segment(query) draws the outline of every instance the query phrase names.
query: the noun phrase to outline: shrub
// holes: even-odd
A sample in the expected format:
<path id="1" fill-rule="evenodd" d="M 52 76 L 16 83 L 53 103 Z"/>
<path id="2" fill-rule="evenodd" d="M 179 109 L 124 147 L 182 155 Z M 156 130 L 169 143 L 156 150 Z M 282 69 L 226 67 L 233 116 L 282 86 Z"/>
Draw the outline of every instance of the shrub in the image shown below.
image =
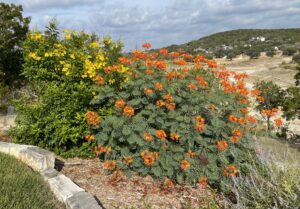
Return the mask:
<path id="1" fill-rule="evenodd" d="M 194 57 L 181 51 L 169 53 L 166 49 L 161 49 L 159 53 L 149 53 L 145 51 L 133 51 L 129 57 L 120 58 L 121 62 L 128 65 L 128 71 L 124 74 L 128 77 L 117 90 L 108 83 L 98 86 L 98 93 L 91 103 L 114 110 L 115 115 L 109 115 L 104 118 L 99 118 L 100 113 L 92 109 L 86 113 L 87 121 L 90 125 L 91 135 L 96 140 L 98 145 L 93 149 L 103 162 L 103 166 L 110 172 L 117 172 L 122 169 L 126 174 L 135 171 L 142 175 L 151 175 L 157 179 L 193 184 L 199 182 L 205 186 L 208 182 L 212 185 L 224 188 L 224 182 L 230 182 L 231 176 L 235 176 L 246 171 L 244 165 L 247 161 L 247 153 L 252 151 L 252 132 L 256 125 L 256 119 L 248 113 L 249 102 L 248 95 L 258 96 L 255 92 L 247 90 L 243 81 L 246 75 L 227 71 L 225 68 L 217 66 L 215 62 L 200 56 Z M 105 78 L 115 71 L 109 71 L 108 68 L 115 68 L 118 72 L 122 68 L 112 65 L 98 75 Z M 229 81 L 230 76 L 234 78 L 234 82 Z"/>
<path id="2" fill-rule="evenodd" d="M 105 37 L 101 43 L 96 35 L 90 35 L 84 32 L 66 31 L 62 34 L 57 30 L 54 23 L 51 23 L 45 33 L 37 32 L 31 32 L 23 44 L 24 56 L 25 60 L 23 74 L 28 81 L 34 98 L 24 95 L 22 99 L 16 102 L 17 118 L 17 126 L 10 132 L 15 141 L 23 143 L 32 144 L 48 148 L 62 155 L 77 155 L 82 156 L 86 155 L 85 150 L 89 151 L 89 142 L 86 143 L 84 136 L 87 130 L 87 126 L 84 122 L 84 114 L 90 107 L 90 101 L 93 97 L 93 89 L 94 81 L 102 82 L 100 78 L 96 76 L 96 72 L 102 70 L 106 65 L 110 65 L 117 61 L 122 44 L 113 42 L 109 37 Z M 103 114 L 109 114 L 109 111 L 103 110 Z M 98 110 L 102 110 L 99 105 Z"/>
<path id="3" fill-rule="evenodd" d="M 260 81 L 256 83 L 255 84 L 255 88 L 259 91 L 260 95 L 257 99 L 258 104 L 256 108 L 260 113 L 266 122 L 267 124 L 268 131 L 270 131 L 273 126 L 272 125 L 276 127 L 280 127 L 283 123 L 280 117 L 275 118 L 275 116 L 278 116 L 279 111 L 279 107 L 283 105 L 285 94 L 286 94 L 284 90 L 283 90 L 277 85 L 271 81 L 268 82 L 264 81 Z M 275 120 L 271 121 L 272 117 Z"/>

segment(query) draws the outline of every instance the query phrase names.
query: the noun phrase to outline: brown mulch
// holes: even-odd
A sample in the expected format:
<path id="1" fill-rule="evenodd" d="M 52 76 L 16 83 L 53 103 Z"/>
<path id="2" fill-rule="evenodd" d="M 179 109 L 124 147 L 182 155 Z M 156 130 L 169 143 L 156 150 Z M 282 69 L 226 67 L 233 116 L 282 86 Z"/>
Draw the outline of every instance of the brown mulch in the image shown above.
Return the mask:
<path id="1" fill-rule="evenodd" d="M 84 160 L 76 158 L 72 158 L 70 159 L 59 159 L 58 166 L 59 167 L 63 164 L 61 172 L 70 178 L 81 187 L 96 197 L 106 209 L 124 208 L 149 209 L 174 209 L 197 208 L 210 208 L 213 199 L 211 190 L 198 187 L 176 185 L 172 190 L 168 191 L 163 189 L 160 182 L 156 181 L 149 176 L 141 177 L 135 174 L 130 178 L 127 178 L 124 174 L 122 178 L 115 179 L 112 175 L 106 175 L 101 167 L 100 159 L 90 159 Z M 216 198 L 220 204 L 224 201 L 221 196 L 217 196 Z"/>

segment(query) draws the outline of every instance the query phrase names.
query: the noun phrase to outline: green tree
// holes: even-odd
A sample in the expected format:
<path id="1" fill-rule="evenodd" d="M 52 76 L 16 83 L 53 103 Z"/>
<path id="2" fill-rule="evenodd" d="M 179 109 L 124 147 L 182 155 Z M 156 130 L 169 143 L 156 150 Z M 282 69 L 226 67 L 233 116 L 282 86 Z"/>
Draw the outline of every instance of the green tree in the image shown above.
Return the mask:
<path id="1" fill-rule="evenodd" d="M 10 4 L 0 3 L 0 82 L 4 82 L 5 84 L 10 85 L 19 75 L 21 69 L 22 61 L 22 55 L 21 42 L 26 39 L 26 35 L 29 29 L 30 17 L 23 17 L 22 14 L 23 9 L 21 5 Z"/>
<path id="2" fill-rule="evenodd" d="M 274 112 L 274 110 L 279 108 L 283 104 L 285 95 L 285 91 L 282 89 L 276 84 L 271 81 L 260 81 L 256 83 L 255 84 L 255 88 L 259 90 L 262 93 L 260 94 L 264 99 L 263 101 L 259 99 L 256 109 L 260 111 L 265 110 L 270 110 L 268 111 Z M 267 115 L 261 114 L 264 116 L 267 123 L 268 130 L 270 131 L 271 127 L 271 119 L 272 115 Z"/>

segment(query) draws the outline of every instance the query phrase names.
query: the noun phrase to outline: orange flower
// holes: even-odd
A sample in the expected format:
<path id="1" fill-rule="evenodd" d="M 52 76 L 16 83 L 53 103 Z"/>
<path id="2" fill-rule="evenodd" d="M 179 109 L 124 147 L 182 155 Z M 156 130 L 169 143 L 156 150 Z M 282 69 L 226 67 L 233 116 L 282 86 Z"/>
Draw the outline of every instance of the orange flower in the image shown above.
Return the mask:
<path id="1" fill-rule="evenodd" d="M 121 67 L 117 65 L 115 65 L 111 66 L 105 67 L 104 71 L 108 74 L 108 73 L 113 72 L 117 72 L 121 70 Z"/>
<path id="2" fill-rule="evenodd" d="M 224 171 L 224 175 L 232 177 L 236 176 L 237 172 L 238 172 L 236 167 L 233 165 L 229 165 L 224 169 L 223 173 Z"/>
<path id="3" fill-rule="evenodd" d="M 153 72 L 151 69 L 147 69 L 145 72 L 147 75 L 151 75 Z"/>
<path id="4" fill-rule="evenodd" d="M 206 176 L 202 176 L 201 179 L 200 177 L 198 181 L 201 186 L 202 189 L 205 189 L 207 187 L 208 181 L 208 180 Z"/>
<path id="5" fill-rule="evenodd" d="M 163 55 L 167 55 L 168 54 L 168 50 L 163 48 L 159 50 L 159 53 Z"/>
<path id="6" fill-rule="evenodd" d="M 175 109 L 176 107 L 176 103 L 172 102 L 170 103 L 166 103 L 166 107 L 171 110 L 171 109 Z"/>
<path id="7" fill-rule="evenodd" d="M 176 77 L 177 73 L 173 71 L 170 72 L 169 71 L 166 75 L 166 78 L 169 80 Z"/>
<path id="8" fill-rule="evenodd" d="M 248 108 L 241 108 L 240 110 L 243 114 L 247 114 L 249 112 Z"/>
<path id="9" fill-rule="evenodd" d="M 87 135 L 86 137 L 85 135 L 85 140 L 89 142 L 90 142 L 94 141 L 95 137 L 95 135 Z"/>
<path id="10" fill-rule="evenodd" d="M 126 116 L 130 117 L 134 115 L 134 109 L 130 106 L 126 106 L 123 111 L 123 114 Z"/>
<path id="11" fill-rule="evenodd" d="M 185 60 L 181 59 L 175 59 L 173 62 L 178 65 L 187 65 L 187 62 Z"/>
<path id="12" fill-rule="evenodd" d="M 246 124 L 246 119 L 242 117 L 243 118 L 239 118 L 238 120 L 239 124 L 244 125 Z"/>
<path id="13" fill-rule="evenodd" d="M 144 94 L 149 95 L 153 94 L 153 90 L 148 88 L 144 88 Z"/>
<path id="14" fill-rule="evenodd" d="M 190 158 L 194 158 L 195 156 L 195 152 L 191 151 L 193 150 L 188 150 L 188 152 L 186 153 Z"/>
<path id="15" fill-rule="evenodd" d="M 247 98 L 243 98 L 240 100 L 242 104 L 248 104 L 249 102 Z"/>
<path id="16" fill-rule="evenodd" d="M 110 148 L 112 147 L 102 146 L 95 146 L 94 149 L 95 154 L 98 155 L 104 153 L 110 153 L 112 149 Z"/>
<path id="17" fill-rule="evenodd" d="M 97 74 L 95 78 L 95 82 L 99 85 L 103 85 L 105 83 L 105 79 L 101 76 L 98 74 Z"/>
<path id="18" fill-rule="evenodd" d="M 235 130 L 232 132 L 233 136 L 243 137 L 243 135 L 241 131 L 236 129 L 237 130 Z"/>
<path id="19" fill-rule="evenodd" d="M 248 122 L 252 124 L 256 124 L 257 123 L 257 119 L 256 118 L 252 116 L 248 116 L 247 118 Z"/>
<path id="20" fill-rule="evenodd" d="M 123 108 L 125 105 L 125 103 L 123 99 L 119 99 L 115 102 L 115 106 L 118 108 Z"/>
<path id="21" fill-rule="evenodd" d="M 186 160 L 181 160 L 180 165 L 181 169 L 184 171 L 185 171 L 192 165 Z"/>
<path id="22" fill-rule="evenodd" d="M 164 101 L 162 100 L 157 100 L 156 103 L 157 106 L 161 107 L 166 105 Z"/>
<path id="23" fill-rule="evenodd" d="M 275 126 L 278 128 L 283 125 L 283 122 L 281 118 L 276 118 L 275 120 L 274 118 Z"/>
<path id="24" fill-rule="evenodd" d="M 163 188 L 166 190 L 172 189 L 174 186 L 174 182 L 168 178 L 166 177 L 163 183 Z"/>
<path id="25" fill-rule="evenodd" d="M 97 126 L 100 124 L 100 118 L 96 112 L 90 111 L 88 111 L 86 112 L 84 117 L 88 120 L 88 123 L 92 125 Z"/>
<path id="26" fill-rule="evenodd" d="M 112 160 L 107 160 L 102 164 L 104 168 L 110 171 L 114 170 L 115 169 L 117 164 L 116 161 Z"/>
<path id="27" fill-rule="evenodd" d="M 230 139 L 233 143 L 237 143 L 243 136 L 242 132 L 239 130 L 234 130 L 232 133 L 233 136 L 230 137 Z"/>
<path id="28" fill-rule="evenodd" d="M 133 57 L 137 58 L 138 59 L 145 59 L 147 56 L 147 54 L 139 50 L 134 50 L 132 53 Z"/>
<path id="29" fill-rule="evenodd" d="M 160 70 L 161 71 L 165 70 L 167 67 L 167 65 L 165 61 L 161 60 L 159 61 L 154 62 L 154 66 Z"/>
<path id="30" fill-rule="evenodd" d="M 200 116 L 196 116 L 195 120 L 196 122 L 196 124 L 195 129 L 200 132 L 202 132 L 205 128 L 204 124 L 205 120 L 205 119 Z"/>
<path id="31" fill-rule="evenodd" d="M 121 64 L 131 64 L 131 60 L 125 57 L 119 57 L 118 59 Z"/>
<path id="32" fill-rule="evenodd" d="M 168 101 L 171 102 L 173 99 L 172 95 L 168 94 L 166 95 L 164 95 L 163 98 Z"/>
<path id="33" fill-rule="evenodd" d="M 188 87 L 190 91 L 195 90 L 197 90 L 197 86 L 194 84 L 190 83 L 187 87 Z"/>
<path id="34" fill-rule="evenodd" d="M 222 151 L 226 150 L 228 148 L 228 144 L 227 144 L 226 140 L 221 140 L 217 142 L 216 145 L 219 150 Z"/>
<path id="35" fill-rule="evenodd" d="M 148 49 L 152 47 L 153 46 L 149 43 L 146 43 L 142 44 L 142 46 L 143 48 Z"/>
<path id="36" fill-rule="evenodd" d="M 123 158 L 123 163 L 127 165 L 129 165 L 133 163 L 133 157 L 131 156 L 127 156 Z"/>
<path id="37" fill-rule="evenodd" d="M 261 102 L 264 102 L 265 100 L 265 98 L 261 96 L 257 96 L 256 99 Z"/>
<path id="38" fill-rule="evenodd" d="M 160 83 L 155 83 L 155 89 L 161 91 L 163 90 L 163 85 Z"/>
<path id="39" fill-rule="evenodd" d="M 145 141 L 149 141 L 148 142 L 152 141 L 152 135 L 149 133 L 144 133 L 143 137 Z"/>
<path id="40" fill-rule="evenodd" d="M 231 115 L 228 117 L 229 121 L 233 123 L 238 122 L 238 118 L 236 116 L 232 115 Z"/>
<path id="41" fill-rule="evenodd" d="M 156 135 L 159 139 L 163 139 L 162 140 L 166 138 L 167 136 L 164 130 L 156 130 Z"/>
<path id="42" fill-rule="evenodd" d="M 171 132 L 170 136 L 171 140 L 175 141 L 179 141 L 180 139 L 180 135 L 176 133 L 172 132 Z"/>
<path id="43" fill-rule="evenodd" d="M 151 152 L 147 151 L 149 150 L 144 150 L 146 151 L 141 152 L 141 156 L 145 165 L 147 166 L 151 166 L 156 162 L 154 161 L 158 158 L 158 154 L 157 152 L 157 157 L 155 153 Z"/>

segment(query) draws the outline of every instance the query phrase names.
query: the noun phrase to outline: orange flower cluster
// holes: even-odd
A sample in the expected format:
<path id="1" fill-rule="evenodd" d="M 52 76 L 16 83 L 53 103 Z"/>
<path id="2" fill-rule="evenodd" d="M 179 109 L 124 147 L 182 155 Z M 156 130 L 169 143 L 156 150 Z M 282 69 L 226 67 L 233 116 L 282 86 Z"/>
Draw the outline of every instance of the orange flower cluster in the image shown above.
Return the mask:
<path id="1" fill-rule="evenodd" d="M 92 125 L 97 126 L 100 124 L 100 118 L 98 114 L 96 112 L 92 111 L 88 111 L 86 112 L 84 117 L 88 120 L 88 123 Z"/>
<path id="2" fill-rule="evenodd" d="M 132 53 L 133 57 L 137 59 L 143 59 L 147 58 L 147 54 L 146 53 L 139 50 L 134 50 Z"/>
<path id="3" fill-rule="evenodd" d="M 194 154 L 196 153 L 191 150 L 187 150 L 189 151 L 186 153 L 188 157 L 193 158 L 194 158 L 196 154 Z"/>
<path id="4" fill-rule="evenodd" d="M 118 99 L 115 103 L 115 105 L 116 107 L 121 109 L 125 107 L 125 103 L 123 99 Z"/>
<path id="5" fill-rule="evenodd" d="M 123 158 L 123 163 L 127 165 L 129 165 L 133 163 L 133 159 L 134 160 L 132 156 L 127 156 Z"/>
<path id="6" fill-rule="evenodd" d="M 116 161 L 112 160 L 107 160 L 103 163 L 103 167 L 108 170 L 111 171 L 115 169 L 116 167 Z"/>
<path id="7" fill-rule="evenodd" d="M 180 135 L 176 133 L 172 132 L 171 132 L 170 136 L 171 140 L 175 141 L 179 141 L 180 139 Z"/>
<path id="8" fill-rule="evenodd" d="M 283 122 L 281 118 L 276 118 L 275 120 L 274 118 L 275 125 L 277 128 L 281 127 L 283 124 Z"/>
<path id="9" fill-rule="evenodd" d="M 181 59 L 177 59 L 173 60 L 174 63 L 178 65 L 187 65 L 187 62 L 185 60 Z"/>
<path id="10" fill-rule="evenodd" d="M 144 133 L 143 137 L 145 141 L 149 142 L 153 140 L 152 135 L 149 133 Z"/>
<path id="11" fill-rule="evenodd" d="M 238 74 L 236 73 L 235 72 L 234 77 L 237 81 L 244 80 L 244 79 L 249 77 L 250 76 L 246 73 L 242 73 Z"/>
<path id="12" fill-rule="evenodd" d="M 159 50 L 159 53 L 162 55 L 167 55 L 168 54 L 168 50 L 163 48 Z"/>
<path id="13" fill-rule="evenodd" d="M 191 164 L 186 160 L 181 160 L 180 163 L 180 168 L 184 171 L 185 171 L 190 168 Z"/>
<path id="14" fill-rule="evenodd" d="M 163 89 L 163 85 L 162 84 L 157 82 L 157 84 L 156 82 L 154 86 L 156 90 L 162 91 Z"/>
<path id="15" fill-rule="evenodd" d="M 240 111 L 244 114 L 246 114 L 244 115 L 248 114 L 249 111 L 248 108 L 241 108 Z"/>
<path id="16" fill-rule="evenodd" d="M 104 85 L 105 84 L 105 80 L 102 76 L 101 77 L 98 73 L 95 78 L 95 82 L 99 85 Z"/>
<path id="17" fill-rule="evenodd" d="M 168 94 L 166 95 L 164 95 L 163 98 L 168 101 L 171 102 L 173 99 L 172 95 Z"/>
<path id="18" fill-rule="evenodd" d="M 248 116 L 247 118 L 248 122 L 252 124 L 256 124 L 257 123 L 257 119 L 256 118 L 252 116 Z"/>
<path id="19" fill-rule="evenodd" d="M 160 107 L 165 106 L 167 107 L 165 108 L 171 109 L 169 110 L 177 108 L 176 107 L 176 103 L 170 101 L 174 100 L 173 99 L 172 95 L 168 94 L 166 95 L 163 96 L 163 97 L 166 101 L 166 102 L 162 100 L 158 100 L 156 101 L 156 105 Z"/>
<path id="20" fill-rule="evenodd" d="M 97 155 L 104 153 L 110 153 L 112 149 L 111 147 L 103 146 L 95 146 L 94 149 L 94 153 Z"/>
<path id="21" fill-rule="evenodd" d="M 187 87 L 188 87 L 190 91 L 195 90 L 197 90 L 197 86 L 194 84 L 190 83 Z"/>
<path id="22" fill-rule="evenodd" d="M 148 49 L 152 47 L 153 46 L 149 43 L 146 43 L 142 44 L 142 46 L 143 48 Z"/>
<path id="23" fill-rule="evenodd" d="M 243 135 L 241 131 L 236 129 L 236 131 L 235 129 L 232 133 L 232 137 L 231 135 L 230 139 L 233 143 L 237 143 L 243 136 Z"/>
<path id="24" fill-rule="evenodd" d="M 203 190 L 204 189 L 207 187 L 208 181 L 207 177 L 205 176 L 200 177 L 198 180 L 198 182 Z"/>
<path id="25" fill-rule="evenodd" d="M 107 74 L 111 72 L 117 72 L 121 70 L 121 66 L 117 65 L 112 65 L 114 66 L 109 66 L 104 68 L 105 73 L 107 73 Z"/>
<path id="26" fill-rule="evenodd" d="M 149 152 L 148 150 L 144 150 L 146 151 L 141 152 L 141 156 L 145 165 L 148 166 L 152 166 L 158 158 L 158 154 L 155 150 L 155 152 Z"/>
<path id="27" fill-rule="evenodd" d="M 229 115 L 228 119 L 229 119 L 230 122 L 234 123 L 238 122 L 238 117 L 237 117 L 233 115 Z"/>
<path id="28" fill-rule="evenodd" d="M 144 88 L 144 94 L 149 95 L 153 94 L 153 90 L 149 88 Z"/>
<path id="29" fill-rule="evenodd" d="M 131 60 L 125 57 L 119 57 L 118 59 L 121 64 L 130 64 L 133 62 Z"/>
<path id="30" fill-rule="evenodd" d="M 217 142 L 216 145 L 219 150 L 222 151 L 226 150 L 228 147 L 227 141 L 225 140 L 221 140 Z"/>
<path id="31" fill-rule="evenodd" d="M 86 141 L 91 142 L 95 140 L 95 135 L 86 135 L 85 138 Z"/>
<path id="32" fill-rule="evenodd" d="M 276 115 L 279 111 L 277 108 L 273 108 L 270 110 L 265 109 L 261 110 L 261 114 L 265 116 L 271 117 Z"/>
<path id="33" fill-rule="evenodd" d="M 204 131 L 205 127 L 204 123 L 205 121 L 205 119 L 200 116 L 196 116 L 195 120 L 196 122 L 196 124 L 195 129 L 200 132 Z"/>
<path id="34" fill-rule="evenodd" d="M 156 103 L 157 106 L 161 107 L 166 105 L 166 103 L 162 100 L 157 100 Z"/>
<path id="35" fill-rule="evenodd" d="M 145 70 L 146 75 L 150 75 L 154 72 L 150 69 L 146 69 L 148 70 Z"/>
<path id="36" fill-rule="evenodd" d="M 224 172 L 223 170 L 224 175 L 232 177 L 236 176 L 237 172 L 238 172 L 236 167 L 233 165 L 228 165 L 224 170 Z"/>
<path id="37" fill-rule="evenodd" d="M 157 130 L 156 133 L 156 135 L 159 139 L 164 140 L 167 136 L 164 130 Z"/>
<path id="38" fill-rule="evenodd" d="M 123 110 L 123 115 L 128 116 L 126 117 L 130 117 L 134 115 L 134 109 L 130 106 L 125 106 L 125 108 Z"/>
<path id="39" fill-rule="evenodd" d="M 173 188 L 174 186 L 174 182 L 168 178 L 166 177 L 163 183 L 163 187 L 165 190 L 169 190 Z"/>
<path id="40" fill-rule="evenodd" d="M 197 75 L 195 79 L 199 84 L 200 86 L 205 87 L 208 85 L 207 81 L 205 81 L 203 77 L 198 75 L 198 77 Z"/>

